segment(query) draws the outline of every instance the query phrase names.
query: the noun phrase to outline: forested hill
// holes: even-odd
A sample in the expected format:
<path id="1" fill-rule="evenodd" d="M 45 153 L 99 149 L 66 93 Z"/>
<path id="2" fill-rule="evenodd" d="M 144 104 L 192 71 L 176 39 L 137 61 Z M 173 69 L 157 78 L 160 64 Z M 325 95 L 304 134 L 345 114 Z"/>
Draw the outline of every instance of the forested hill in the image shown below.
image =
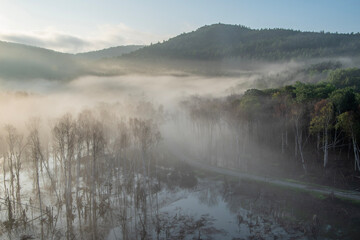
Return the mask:
<path id="1" fill-rule="evenodd" d="M 143 45 L 128 45 L 126 46 L 121 46 L 113 47 L 105 49 L 94 51 L 87 52 L 81 53 L 76 54 L 76 56 L 83 57 L 91 59 L 98 59 L 105 58 L 116 57 L 120 56 L 124 54 L 127 54 L 131 52 L 139 49 L 143 47 Z"/>
<path id="2" fill-rule="evenodd" d="M 30 79 L 34 78 L 53 79 L 71 79 L 89 72 L 81 62 L 76 60 L 73 55 L 54 51 L 52 50 L 36 47 L 20 44 L 0 41 L 0 78 L 7 79 Z"/>
<path id="3" fill-rule="evenodd" d="M 96 75 L 101 74 L 102 76 L 108 74 L 107 72 L 102 70 L 97 61 L 102 58 L 118 56 L 122 54 L 130 52 L 141 47 L 136 45 L 128 46 L 122 46 L 90 52 L 78 54 L 71 54 L 59 52 L 43 48 L 8 42 L 0 41 L 0 79 L 21 79 L 19 80 L 34 79 L 63 80 L 70 80 L 80 76 L 89 75 Z"/>
<path id="4" fill-rule="evenodd" d="M 238 25 L 216 24 L 202 27 L 192 32 L 179 35 L 164 42 L 151 45 L 128 54 L 126 57 L 131 58 L 163 58 L 186 59 L 194 59 L 211 60 L 227 58 L 237 58 L 275 60 L 284 60 L 292 58 L 300 59 L 318 57 L 355 56 L 360 56 L 360 34 L 346 34 L 315 32 L 305 32 L 281 29 L 265 29 L 257 30 Z"/>

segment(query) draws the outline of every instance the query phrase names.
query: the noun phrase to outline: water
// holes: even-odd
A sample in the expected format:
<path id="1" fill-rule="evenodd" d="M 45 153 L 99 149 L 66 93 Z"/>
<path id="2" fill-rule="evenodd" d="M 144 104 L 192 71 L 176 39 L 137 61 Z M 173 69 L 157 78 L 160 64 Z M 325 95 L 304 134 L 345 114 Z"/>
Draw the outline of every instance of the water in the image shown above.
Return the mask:
<path id="1" fill-rule="evenodd" d="M 239 239 L 307 239 L 302 231 L 296 230 L 291 227 L 284 227 L 279 223 L 275 219 L 276 212 L 259 212 L 259 205 L 263 204 L 259 199 L 255 205 L 254 199 L 244 196 L 236 196 L 228 197 L 224 196 L 223 187 L 221 182 L 209 181 L 211 182 L 200 182 L 196 188 L 191 190 L 179 189 L 162 191 L 159 195 L 159 200 L 161 207 L 159 211 L 162 220 L 163 230 L 160 235 L 160 239 L 178 239 L 183 238 L 181 234 L 185 235 L 185 239 L 192 239 L 196 238 L 200 235 L 202 239 L 222 239 L 226 240 Z M 111 230 L 107 240 L 121 239 L 121 231 L 119 227 Z M 156 240 L 156 235 L 154 231 L 151 236 Z"/>

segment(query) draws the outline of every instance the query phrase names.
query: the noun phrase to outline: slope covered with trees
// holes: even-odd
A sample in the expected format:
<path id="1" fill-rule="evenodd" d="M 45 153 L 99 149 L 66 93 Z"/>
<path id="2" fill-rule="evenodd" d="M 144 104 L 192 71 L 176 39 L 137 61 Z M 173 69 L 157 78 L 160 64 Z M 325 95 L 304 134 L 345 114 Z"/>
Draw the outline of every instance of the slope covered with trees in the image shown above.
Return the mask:
<path id="1" fill-rule="evenodd" d="M 143 45 L 128 45 L 126 46 L 120 46 L 103 49 L 100 50 L 87 52 L 81 53 L 75 55 L 83 58 L 94 59 L 109 58 L 114 57 L 118 57 L 124 55 L 144 47 Z"/>
<path id="2" fill-rule="evenodd" d="M 85 72 L 89 72 L 81 62 L 74 59 L 73 54 L 66 54 L 42 48 L 0 41 L 0 77 L 4 79 L 23 79 L 40 78 L 52 80 L 53 79 L 70 79 L 76 77 L 85 73 Z"/>
<path id="3" fill-rule="evenodd" d="M 202 27 L 190 33 L 184 33 L 161 43 L 153 44 L 149 46 L 122 46 L 85 53 L 75 54 L 67 54 L 41 48 L 0 41 L 0 78 L 5 79 L 34 79 L 39 78 L 44 79 L 69 80 L 86 75 L 118 75 L 130 73 L 163 73 L 172 70 L 203 75 L 239 75 L 238 70 L 249 68 L 260 62 L 274 63 L 291 59 L 302 60 L 329 58 L 337 61 L 339 57 L 349 57 L 356 62 L 360 56 L 360 34 L 346 34 L 315 32 L 305 32 L 282 29 L 265 29 L 257 30 L 238 25 L 215 24 Z"/>
<path id="4" fill-rule="evenodd" d="M 346 56 L 359 56 L 360 52 L 360 33 L 345 34 L 318 32 L 305 32 L 283 29 L 252 29 L 239 25 L 227 25 L 221 23 L 202 27 L 193 32 L 181 34 L 162 43 L 157 43 L 134 52 L 128 55 L 128 57 L 139 58 L 163 58 L 186 59 L 195 59 L 210 60 L 228 58 L 235 58 L 275 60 L 281 60 L 293 58 L 306 58 L 323 57 Z"/>
<path id="5" fill-rule="evenodd" d="M 79 54 L 71 54 L 63 53 L 47 49 L 20 44 L 0 41 L 0 78 L 5 80 L 12 79 L 24 80 L 33 79 L 62 80 L 71 80 L 84 75 L 113 75 L 114 73 L 104 70 L 99 59 L 109 57 L 119 56 L 140 48 L 142 46 L 123 46 L 91 52 Z"/>
<path id="6" fill-rule="evenodd" d="M 360 69 L 356 68 L 338 69 L 331 72 L 326 80 L 315 84 L 297 82 L 292 85 L 271 89 L 260 90 L 256 89 L 249 89 L 242 95 L 231 95 L 225 98 L 193 97 L 181 103 L 190 118 L 194 123 L 194 132 L 200 132 L 201 137 L 195 141 L 205 141 L 204 145 L 208 154 L 205 158 L 209 163 L 247 170 L 257 171 L 261 168 L 264 174 L 273 173 L 284 167 L 290 176 L 296 172 L 308 176 L 324 177 L 325 184 L 334 184 L 338 181 L 342 182 L 347 179 L 346 183 L 355 183 L 360 171 L 359 149 L 360 133 Z M 257 163 L 256 156 L 260 159 Z"/>

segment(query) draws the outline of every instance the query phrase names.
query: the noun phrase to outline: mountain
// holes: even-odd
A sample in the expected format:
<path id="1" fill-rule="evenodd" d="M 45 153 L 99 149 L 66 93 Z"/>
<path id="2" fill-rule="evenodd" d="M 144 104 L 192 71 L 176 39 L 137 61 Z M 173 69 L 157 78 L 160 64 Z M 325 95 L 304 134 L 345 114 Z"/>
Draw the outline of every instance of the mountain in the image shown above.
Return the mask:
<path id="1" fill-rule="evenodd" d="M 254 71 L 266 63 L 286 62 L 292 58 L 310 64 L 315 64 L 321 61 L 339 61 L 343 64 L 342 56 L 351 59 L 350 67 L 358 67 L 360 56 L 360 34 L 346 34 L 315 32 L 305 32 L 282 29 L 265 29 L 257 30 L 238 25 L 215 24 L 209 26 L 205 26 L 191 32 L 182 34 L 163 42 L 144 47 L 137 45 L 115 47 L 91 52 L 76 54 L 67 54 L 46 49 L 13 43 L 0 41 L 0 79 L 33 79 L 70 80 L 84 75 L 111 76 L 130 73 L 157 74 L 171 73 L 178 74 L 186 73 L 203 75 L 232 76 L 237 76 L 244 71 Z"/>
<path id="2" fill-rule="evenodd" d="M 108 58 L 121 56 L 129 53 L 144 47 L 143 45 L 128 45 L 126 46 L 121 46 L 113 47 L 105 49 L 94 51 L 82 53 L 75 54 L 77 56 L 90 59 L 95 59 Z"/>
<path id="3" fill-rule="evenodd" d="M 89 72 L 87 67 L 80 61 L 74 58 L 74 55 L 62 53 L 42 48 L 29 46 L 21 44 L 0 41 L 0 78 L 7 79 L 26 79 L 37 78 L 54 80 L 55 79 L 59 79 L 63 80 L 67 79 L 71 79 Z"/>
<path id="4" fill-rule="evenodd" d="M 120 56 L 123 54 L 136 50 L 142 47 L 135 45 L 114 47 L 97 51 L 77 54 L 71 54 L 63 53 L 47 49 L 36 47 L 15 43 L 0 41 L 0 79 L 37 79 L 60 80 L 69 80 L 86 75 L 100 75 L 102 76 L 119 74 L 119 72 L 115 72 L 107 66 L 103 64 L 101 59 Z"/>
<path id="5" fill-rule="evenodd" d="M 166 58 L 168 59 L 215 60 L 229 58 L 272 60 L 300 59 L 326 57 L 351 56 L 360 56 L 360 34 L 347 34 L 316 32 L 305 32 L 283 29 L 252 29 L 239 25 L 214 24 L 202 27 L 193 32 L 185 33 L 170 39 L 167 41 L 142 48 L 124 56 L 127 58 L 144 59 Z"/>

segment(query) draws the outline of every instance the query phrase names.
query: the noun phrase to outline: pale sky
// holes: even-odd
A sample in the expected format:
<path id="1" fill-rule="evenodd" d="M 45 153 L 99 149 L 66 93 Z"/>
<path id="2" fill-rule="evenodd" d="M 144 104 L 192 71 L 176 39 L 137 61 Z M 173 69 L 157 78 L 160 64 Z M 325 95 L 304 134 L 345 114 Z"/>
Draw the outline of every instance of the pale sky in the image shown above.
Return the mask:
<path id="1" fill-rule="evenodd" d="M 203 25 L 217 23 L 239 24 L 254 28 L 288 28 L 306 31 L 345 32 L 343 33 L 360 32 L 360 0 L 236 0 L 141 0 L 63 0 L 59 1 L 51 0 L 0 0 L 0 40 L 22 43 L 72 53 L 100 49 L 113 46 L 135 44 L 148 44 L 168 39 L 181 33 L 195 30 Z"/>

